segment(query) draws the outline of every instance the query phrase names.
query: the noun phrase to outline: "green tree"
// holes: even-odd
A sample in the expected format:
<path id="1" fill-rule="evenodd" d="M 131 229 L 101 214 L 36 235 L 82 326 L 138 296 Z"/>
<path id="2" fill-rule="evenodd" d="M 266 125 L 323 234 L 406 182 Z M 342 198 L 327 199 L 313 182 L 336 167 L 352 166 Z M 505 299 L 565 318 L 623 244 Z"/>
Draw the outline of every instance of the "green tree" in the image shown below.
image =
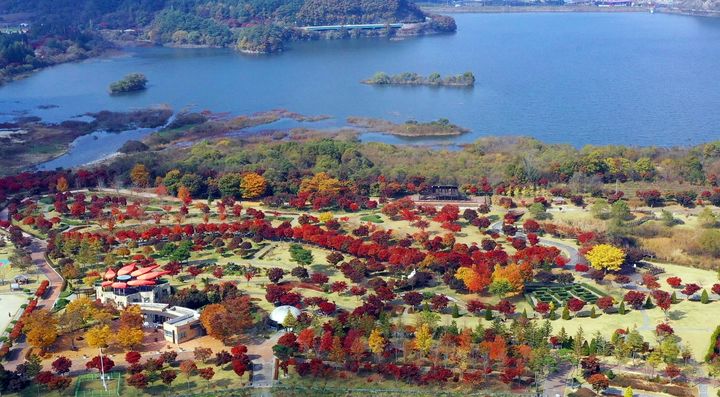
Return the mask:
<path id="1" fill-rule="evenodd" d="M 190 258 L 191 254 L 192 242 L 190 241 L 183 241 L 173 250 L 169 257 L 170 261 L 185 262 Z"/>
<path id="2" fill-rule="evenodd" d="M 611 217 L 616 220 L 620 221 L 624 221 L 632 219 L 632 215 L 629 207 L 627 203 L 622 200 L 618 200 L 612 204 L 611 209 Z"/>
<path id="3" fill-rule="evenodd" d="M 642 336 L 635 327 L 627 336 L 626 343 L 630 350 L 634 361 L 636 357 L 636 354 L 642 351 L 644 347 L 644 340 Z"/>
<path id="4" fill-rule="evenodd" d="M 488 306 L 485 310 L 484 319 L 488 321 L 492 321 L 493 319 L 493 315 L 492 311 Z"/>
<path id="5" fill-rule="evenodd" d="M 296 262 L 302 266 L 309 266 L 314 260 L 313 256 L 312 251 L 305 249 L 301 245 L 297 244 L 292 244 L 289 249 L 291 258 L 292 261 Z"/>
<path id="6" fill-rule="evenodd" d="M 533 203 L 528 209 L 529 212 L 532 217 L 536 219 L 541 220 L 547 219 L 549 214 L 546 211 L 546 209 L 544 205 L 540 203 Z"/>
<path id="7" fill-rule="evenodd" d="M 240 188 L 242 181 L 242 176 L 237 173 L 228 173 L 221 176 L 218 180 L 218 188 L 222 197 L 232 197 L 238 199 L 242 198 L 242 193 Z"/>
<path id="8" fill-rule="evenodd" d="M 668 364 L 672 364 L 676 362 L 679 354 L 680 354 L 680 348 L 676 337 L 667 337 L 661 342 L 660 347 L 661 353 L 662 351 L 663 361 Z"/>
<path id="9" fill-rule="evenodd" d="M 717 224 L 717 217 L 709 207 L 705 207 L 698 215 L 698 223 L 704 228 L 714 228 Z"/>
<path id="10" fill-rule="evenodd" d="M 511 282 L 506 279 L 499 279 L 492 282 L 489 287 L 489 292 L 500 297 L 500 298 L 504 298 L 507 294 L 513 292 L 515 289 Z"/>
<path id="11" fill-rule="evenodd" d="M 666 210 L 662 210 L 661 213 L 661 220 L 664 226 L 670 227 L 674 226 L 678 224 L 678 220 L 675 218 L 671 212 Z"/>
<path id="12" fill-rule="evenodd" d="M 584 336 L 584 332 L 582 326 L 580 326 L 577 331 L 573 340 L 572 347 L 573 353 L 578 363 L 584 352 L 583 346 L 584 347 L 586 343 Z"/>
<path id="13" fill-rule="evenodd" d="M 710 229 L 703 231 L 698 240 L 700 246 L 706 254 L 711 255 L 715 257 L 720 257 L 720 230 L 716 229 Z"/>
<path id="14" fill-rule="evenodd" d="M 610 212 L 610 207 L 606 199 L 596 199 L 594 203 L 591 205 L 590 210 L 591 214 L 597 219 L 608 219 Z"/>
<path id="15" fill-rule="evenodd" d="M 566 304 L 564 307 L 563 305 L 563 309 L 561 317 L 564 320 L 569 320 L 570 318 L 570 314 L 569 309 Z"/>
<path id="16" fill-rule="evenodd" d="M 459 318 L 460 316 L 459 308 L 457 304 L 454 304 L 451 309 L 451 316 L 454 318 Z"/>
<path id="17" fill-rule="evenodd" d="M 25 250 L 20 248 L 15 248 L 12 252 L 8 259 L 10 263 L 11 267 L 20 270 L 21 272 L 25 272 L 33 266 L 33 262 L 31 256 Z"/>

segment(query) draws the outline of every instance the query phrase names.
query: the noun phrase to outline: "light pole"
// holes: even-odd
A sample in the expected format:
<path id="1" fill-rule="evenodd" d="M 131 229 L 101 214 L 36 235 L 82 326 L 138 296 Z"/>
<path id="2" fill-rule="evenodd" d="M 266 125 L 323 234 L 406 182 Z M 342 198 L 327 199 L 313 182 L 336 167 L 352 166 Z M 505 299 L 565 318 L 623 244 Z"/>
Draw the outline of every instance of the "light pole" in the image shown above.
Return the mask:
<path id="1" fill-rule="evenodd" d="M 100 360 L 100 364 L 101 378 L 104 389 L 107 393 L 108 389 L 104 371 L 104 365 L 102 353 L 102 346 L 98 349 L 100 350 L 100 354 L 99 356 Z"/>

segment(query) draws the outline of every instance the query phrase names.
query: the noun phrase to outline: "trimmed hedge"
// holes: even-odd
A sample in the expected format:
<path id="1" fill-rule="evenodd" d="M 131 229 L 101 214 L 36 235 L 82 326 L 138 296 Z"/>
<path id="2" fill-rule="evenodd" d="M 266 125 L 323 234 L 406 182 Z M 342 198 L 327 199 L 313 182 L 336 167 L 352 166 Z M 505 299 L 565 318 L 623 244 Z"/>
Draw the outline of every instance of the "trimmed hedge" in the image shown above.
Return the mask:
<path id="1" fill-rule="evenodd" d="M 714 332 L 712 333 L 710 343 L 710 347 L 709 345 L 708 351 L 705 357 L 705 361 L 709 363 L 716 355 L 718 353 L 716 347 L 718 342 L 718 338 L 720 338 L 720 326 L 717 326 Z"/>

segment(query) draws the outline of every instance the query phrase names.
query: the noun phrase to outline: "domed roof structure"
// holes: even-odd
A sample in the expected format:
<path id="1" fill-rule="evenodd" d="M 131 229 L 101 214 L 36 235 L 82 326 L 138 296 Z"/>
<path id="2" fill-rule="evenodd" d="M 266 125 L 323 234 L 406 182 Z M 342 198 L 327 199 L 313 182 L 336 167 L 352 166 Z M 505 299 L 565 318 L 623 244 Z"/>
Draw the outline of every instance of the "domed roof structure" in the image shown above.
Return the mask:
<path id="1" fill-rule="evenodd" d="M 281 325 L 286 318 L 288 313 L 292 313 L 292 314 L 296 319 L 301 313 L 301 311 L 295 307 L 286 305 L 287 306 L 280 306 L 274 309 L 271 313 L 269 317 L 271 320 Z"/>

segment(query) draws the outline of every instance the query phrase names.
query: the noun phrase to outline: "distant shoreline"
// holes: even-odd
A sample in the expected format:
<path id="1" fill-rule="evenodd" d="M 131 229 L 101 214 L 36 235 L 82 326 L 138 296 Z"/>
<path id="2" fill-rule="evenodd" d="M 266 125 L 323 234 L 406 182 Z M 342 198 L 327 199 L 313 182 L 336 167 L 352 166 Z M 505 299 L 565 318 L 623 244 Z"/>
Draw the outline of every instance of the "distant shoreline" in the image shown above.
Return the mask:
<path id="1" fill-rule="evenodd" d="M 608 7 L 586 6 L 490 6 L 462 6 L 458 7 L 436 6 L 427 6 L 423 5 L 421 10 L 428 12 L 454 14 L 490 13 L 494 14 L 501 13 L 586 13 L 592 12 L 595 13 L 625 13 L 650 12 L 650 8 L 646 7 Z"/>
<path id="2" fill-rule="evenodd" d="M 455 7 L 441 6 L 433 6 L 423 5 L 421 8 L 426 12 L 442 13 L 447 14 L 491 14 L 514 13 L 635 13 L 650 12 L 651 7 L 642 6 L 634 7 L 623 7 L 619 6 L 615 7 L 579 6 L 566 5 L 562 6 L 485 6 L 475 5 Z M 720 18 L 720 11 L 704 10 L 686 10 L 664 7 L 654 8 L 656 13 L 690 16 L 694 16 L 716 18 Z"/>

